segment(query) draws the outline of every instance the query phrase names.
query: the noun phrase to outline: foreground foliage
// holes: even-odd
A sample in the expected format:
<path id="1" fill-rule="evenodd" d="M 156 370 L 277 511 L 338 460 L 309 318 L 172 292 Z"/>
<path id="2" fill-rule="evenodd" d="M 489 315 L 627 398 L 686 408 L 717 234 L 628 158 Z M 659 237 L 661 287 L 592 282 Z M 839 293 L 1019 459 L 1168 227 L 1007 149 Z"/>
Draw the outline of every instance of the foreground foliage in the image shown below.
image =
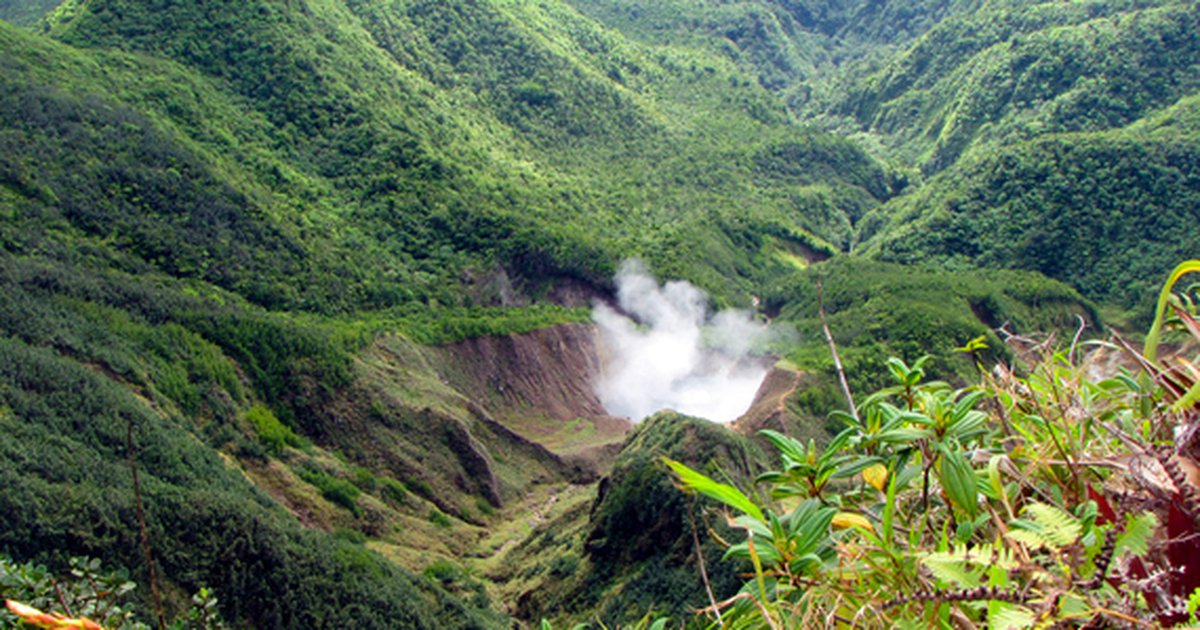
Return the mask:
<path id="1" fill-rule="evenodd" d="M 747 535 L 724 554 L 753 570 L 740 593 L 703 611 L 713 623 L 727 627 L 801 628 L 815 625 L 885 627 L 1158 627 L 1193 622 L 1200 576 L 1194 569 L 1200 494 L 1187 477 L 1194 470 L 1197 370 L 1185 359 L 1157 360 L 1161 330 L 1179 326 L 1200 340 L 1191 299 L 1170 296 L 1170 289 L 1183 274 L 1200 270 L 1200 261 L 1179 266 L 1159 301 L 1158 317 L 1141 354 L 1118 337 L 1111 343 L 1097 343 L 1086 360 L 1081 346 L 1052 352 L 1050 341 L 1013 340 L 1035 364 L 1025 375 L 1000 366 L 966 389 L 925 379 L 924 360 L 887 362 L 894 383 L 862 400 L 857 415 L 839 414 L 846 427 L 823 449 L 768 430 L 761 433 L 781 453 L 781 469 L 758 476 L 766 491 L 758 499 L 667 459 L 680 487 L 715 499 L 730 510 L 729 521 Z M 1096 378 L 1099 362 L 1123 351 L 1141 368 Z"/>
<path id="2" fill-rule="evenodd" d="M 0 592 L 6 600 L 6 610 L 0 608 L 0 628 L 23 627 L 18 621 L 39 628 L 59 629 L 80 628 L 86 630 L 105 628 L 125 630 L 145 630 L 152 626 L 136 617 L 132 609 L 136 607 L 134 596 L 136 587 L 124 570 L 110 573 L 103 570 L 99 560 L 80 557 L 70 559 L 68 575 L 56 576 L 44 566 L 30 562 L 18 564 L 0 555 Z M 226 627 L 216 607 L 217 599 L 209 589 L 203 587 L 191 598 L 191 607 L 169 622 L 170 630 L 213 630 Z M 61 611 L 66 614 L 42 611 Z"/>

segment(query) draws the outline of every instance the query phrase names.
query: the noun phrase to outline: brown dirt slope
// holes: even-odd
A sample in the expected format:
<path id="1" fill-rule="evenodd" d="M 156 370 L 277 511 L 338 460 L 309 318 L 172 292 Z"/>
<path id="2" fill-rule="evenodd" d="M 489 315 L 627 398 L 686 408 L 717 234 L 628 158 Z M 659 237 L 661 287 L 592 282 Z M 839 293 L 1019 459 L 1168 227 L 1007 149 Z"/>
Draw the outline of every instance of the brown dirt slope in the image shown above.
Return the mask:
<path id="1" fill-rule="evenodd" d="M 442 375 L 446 383 L 472 400 L 508 429 L 561 455 L 584 456 L 620 442 L 631 425 L 628 420 L 608 415 L 592 387 L 600 368 L 593 326 L 579 324 L 569 324 L 518 335 L 472 339 L 437 350 Z"/>

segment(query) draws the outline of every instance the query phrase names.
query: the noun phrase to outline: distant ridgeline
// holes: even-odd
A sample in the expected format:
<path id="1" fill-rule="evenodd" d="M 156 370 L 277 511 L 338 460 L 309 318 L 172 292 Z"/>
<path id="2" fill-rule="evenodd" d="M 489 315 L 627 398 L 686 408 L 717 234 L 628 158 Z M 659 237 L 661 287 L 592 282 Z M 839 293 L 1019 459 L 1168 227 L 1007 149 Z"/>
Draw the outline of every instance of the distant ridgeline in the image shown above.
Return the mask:
<path id="1" fill-rule="evenodd" d="M 771 350 L 805 372 L 806 386 L 785 401 L 794 430 L 821 437 L 829 410 L 843 405 L 819 322 L 822 305 L 855 390 L 879 386 L 887 355 L 935 355 L 930 370 L 949 379 L 1008 354 L 995 330 L 1073 333 L 1077 325 L 1145 316 L 1145 298 L 1174 264 L 1200 248 L 1200 5 L 1194 2 L 1099 0 L 1063 3 L 965 0 L 694 3 L 681 0 L 363 2 L 359 0 L 0 0 L 0 125 L 0 471 L 0 554 L 65 570 L 69 556 L 89 555 L 144 576 L 128 459 L 129 435 L 142 476 L 148 533 L 173 612 L 202 586 L 213 587 L 227 620 L 256 627 L 510 627 L 511 615 L 619 623 L 656 602 L 699 607 L 681 499 L 643 538 L 629 537 L 623 513 L 646 504 L 660 435 L 717 430 L 664 419 L 630 437 L 603 494 L 587 483 L 611 470 L 626 424 L 572 394 L 584 379 L 522 372 L 599 364 L 586 327 L 590 300 L 611 298 L 620 261 L 640 257 L 659 279 L 685 279 L 708 292 L 715 307 L 745 307 L 799 330 L 799 341 Z M 576 500 L 530 534 L 526 520 L 561 493 Z M 547 567 L 530 551 L 548 546 L 563 552 Z M 977 337 L 989 345 L 971 357 L 957 350 Z M 530 563 L 513 572 L 494 570 L 506 558 Z M 531 383 L 562 390 L 538 400 Z"/>

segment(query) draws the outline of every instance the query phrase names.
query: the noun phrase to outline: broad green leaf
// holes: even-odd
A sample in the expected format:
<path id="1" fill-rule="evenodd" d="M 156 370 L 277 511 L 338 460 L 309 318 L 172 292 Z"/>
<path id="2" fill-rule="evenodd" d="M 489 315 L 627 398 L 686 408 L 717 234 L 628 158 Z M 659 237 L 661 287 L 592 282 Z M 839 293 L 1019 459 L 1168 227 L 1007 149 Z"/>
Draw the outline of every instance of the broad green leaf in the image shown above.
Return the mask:
<path id="1" fill-rule="evenodd" d="M 761 521 L 764 517 L 762 511 L 743 493 L 732 486 L 715 481 L 679 462 L 666 457 L 662 457 L 663 461 L 678 477 L 681 484 L 686 488 L 700 493 Z"/>
<path id="2" fill-rule="evenodd" d="M 801 462 L 806 456 L 806 449 L 804 445 L 795 439 L 772 430 L 763 430 L 758 433 L 766 438 L 784 455 Z"/>
<path id="3" fill-rule="evenodd" d="M 910 444 L 920 439 L 929 438 L 934 436 L 934 432 L 928 429 L 908 428 L 899 428 L 879 433 L 878 439 L 881 443 Z"/>
<path id="4" fill-rule="evenodd" d="M 832 476 L 835 478 L 843 478 L 852 476 L 869 469 L 883 465 L 880 463 L 882 459 L 878 457 L 861 457 L 849 464 L 845 465 L 833 472 Z M 841 458 L 843 462 L 846 458 Z M 886 467 L 884 470 L 886 476 Z"/>
<path id="5" fill-rule="evenodd" d="M 981 390 L 976 390 L 963 395 L 955 404 L 953 412 L 953 416 L 956 421 L 960 421 L 966 417 L 973 410 L 975 406 L 987 393 Z"/>
<path id="6" fill-rule="evenodd" d="M 976 477 L 974 471 L 962 452 L 952 446 L 938 445 L 941 452 L 940 463 L 938 469 L 939 477 L 949 499 L 967 514 L 973 520 L 978 510 L 978 491 Z"/>
<path id="7" fill-rule="evenodd" d="M 799 525 L 799 531 L 791 540 L 794 544 L 794 549 L 799 553 L 807 553 L 817 549 L 823 543 L 829 541 L 831 524 L 837 510 L 833 508 L 821 506 L 820 502 L 814 499 L 806 501 L 794 511 L 792 516 Z"/>

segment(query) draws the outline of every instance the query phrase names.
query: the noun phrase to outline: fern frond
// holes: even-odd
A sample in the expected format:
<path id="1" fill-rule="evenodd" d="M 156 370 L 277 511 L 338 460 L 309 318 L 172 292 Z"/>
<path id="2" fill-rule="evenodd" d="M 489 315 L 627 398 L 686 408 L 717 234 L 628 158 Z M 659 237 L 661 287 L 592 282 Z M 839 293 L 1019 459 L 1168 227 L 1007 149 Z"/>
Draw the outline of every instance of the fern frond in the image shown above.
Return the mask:
<path id="1" fill-rule="evenodd" d="M 1028 628 L 1033 626 L 1037 616 L 1035 612 L 1024 606 L 1004 601 L 992 600 L 988 606 L 988 627 L 992 630 L 1014 630 Z"/>
<path id="2" fill-rule="evenodd" d="M 1017 529 L 1015 528 L 1008 531 L 1005 535 L 1009 539 L 1022 544 L 1031 549 L 1038 549 L 1042 547 L 1048 546 L 1047 542 L 1040 531 L 1029 529 Z"/>
<path id="3" fill-rule="evenodd" d="M 1032 513 L 1036 521 L 1042 528 L 1041 533 L 1050 545 L 1057 548 L 1065 547 L 1072 544 L 1078 540 L 1082 534 L 1082 527 L 1080 521 L 1072 515 L 1057 507 L 1042 503 L 1032 503 L 1026 507 L 1026 511 Z"/>
<path id="4" fill-rule="evenodd" d="M 1114 551 L 1117 556 L 1126 550 L 1138 556 L 1147 554 L 1149 541 L 1158 525 L 1158 518 L 1153 512 L 1145 512 L 1131 517 L 1126 525 L 1124 533 L 1117 538 Z"/>
<path id="5" fill-rule="evenodd" d="M 980 568 L 970 566 L 964 558 L 946 554 L 934 554 L 929 557 L 923 558 L 922 562 L 937 579 L 961 588 L 974 588 L 980 586 L 983 572 Z"/>

